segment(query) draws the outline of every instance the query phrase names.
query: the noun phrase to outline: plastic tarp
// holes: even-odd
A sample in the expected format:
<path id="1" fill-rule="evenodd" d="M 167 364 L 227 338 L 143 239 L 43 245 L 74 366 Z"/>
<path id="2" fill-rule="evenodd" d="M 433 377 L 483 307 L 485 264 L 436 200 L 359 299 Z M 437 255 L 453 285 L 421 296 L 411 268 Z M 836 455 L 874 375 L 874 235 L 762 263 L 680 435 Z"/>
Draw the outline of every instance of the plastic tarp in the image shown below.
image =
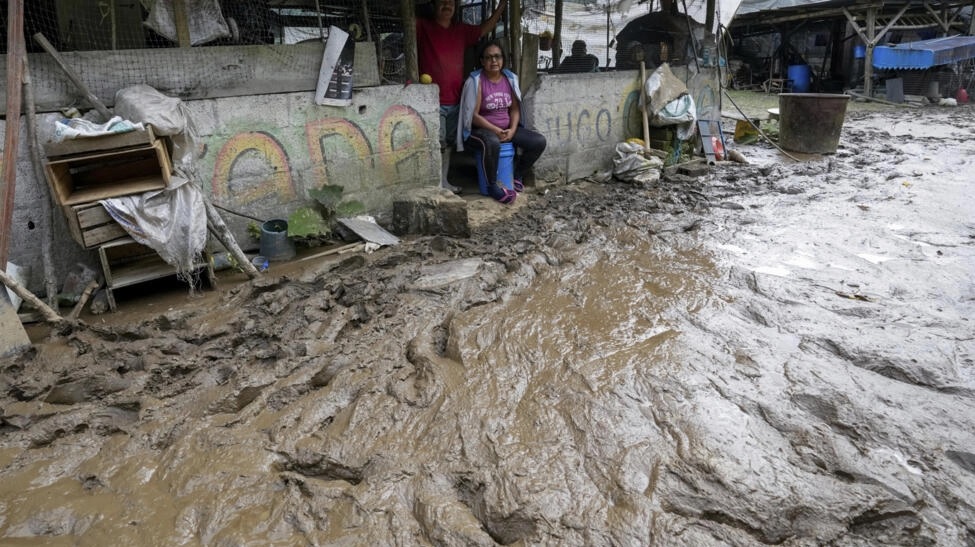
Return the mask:
<path id="1" fill-rule="evenodd" d="M 173 145 L 173 163 L 175 175 L 170 177 L 170 184 L 166 189 L 138 195 L 107 199 L 100 202 L 108 212 L 136 241 L 153 249 L 169 264 L 176 268 L 177 273 L 185 277 L 203 251 L 207 237 L 206 209 L 201 191 L 190 181 L 194 179 L 197 148 L 195 134 L 185 106 L 180 99 L 166 96 L 148 85 L 136 85 L 119 90 L 116 94 L 115 112 L 130 120 L 152 126 L 157 135 L 170 137 Z"/>
<path id="2" fill-rule="evenodd" d="M 669 126 L 676 126 L 677 136 L 681 141 L 686 140 L 694 135 L 697 117 L 695 104 L 684 83 L 671 72 L 669 64 L 665 63 L 655 69 L 647 79 L 644 86 L 645 95 L 643 99 L 648 101 L 648 113 L 650 124 L 656 127 Z"/>
<path id="3" fill-rule="evenodd" d="M 873 66 L 882 69 L 925 69 L 975 58 L 975 36 L 950 36 L 887 46 L 879 46 L 874 49 L 873 60 Z"/>
<path id="4" fill-rule="evenodd" d="M 201 45 L 222 38 L 231 37 L 230 28 L 222 13 L 218 0 L 184 0 L 187 13 L 189 35 L 191 45 Z M 160 35 L 174 42 L 178 41 L 174 10 L 174 0 L 154 0 L 144 25 L 151 29 Z"/>

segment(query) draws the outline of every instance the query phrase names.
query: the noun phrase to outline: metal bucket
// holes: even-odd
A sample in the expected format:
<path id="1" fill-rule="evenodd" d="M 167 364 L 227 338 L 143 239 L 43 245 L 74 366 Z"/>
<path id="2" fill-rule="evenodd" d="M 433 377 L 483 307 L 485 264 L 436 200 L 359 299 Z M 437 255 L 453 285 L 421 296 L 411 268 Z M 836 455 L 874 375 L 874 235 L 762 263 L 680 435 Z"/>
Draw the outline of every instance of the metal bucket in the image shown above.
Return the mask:
<path id="1" fill-rule="evenodd" d="M 779 95 L 779 145 L 784 149 L 795 152 L 827 154 L 836 152 L 844 119 L 849 96 L 841 94 L 785 93 Z"/>
<path id="2" fill-rule="evenodd" d="M 296 252 L 293 242 L 288 237 L 288 224 L 286 220 L 278 219 L 274 219 L 264 222 L 261 227 L 260 246 L 260 254 L 269 261 L 282 261 L 289 260 L 295 256 Z"/>

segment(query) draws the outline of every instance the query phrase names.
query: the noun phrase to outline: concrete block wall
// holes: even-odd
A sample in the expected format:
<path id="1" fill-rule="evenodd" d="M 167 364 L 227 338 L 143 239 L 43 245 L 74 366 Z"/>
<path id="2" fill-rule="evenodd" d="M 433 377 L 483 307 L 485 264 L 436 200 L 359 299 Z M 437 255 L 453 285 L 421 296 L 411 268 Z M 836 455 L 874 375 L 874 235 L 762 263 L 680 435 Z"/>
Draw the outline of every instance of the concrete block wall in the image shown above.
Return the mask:
<path id="1" fill-rule="evenodd" d="M 533 127 L 547 136 L 548 144 L 546 151 L 536 164 L 535 171 L 538 178 L 548 181 L 572 180 L 612 169 L 616 144 L 632 137 L 642 138 L 642 119 L 639 108 L 640 77 L 639 70 L 581 74 L 541 74 L 524 95 L 526 119 Z M 689 71 L 683 67 L 673 67 L 674 74 L 687 83 L 689 91 L 694 98 L 700 119 L 719 119 L 720 113 L 719 90 L 716 69 L 703 67 L 699 73 Z"/>
<path id="2" fill-rule="evenodd" d="M 391 214 L 393 198 L 412 189 L 438 185 L 440 172 L 438 91 L 435 85 L 400 85 L 356 90 L 350 107 L 326 107 L 314 105 L 312 92 L 288 93 L 186 101 L 186 105 L 197 136 L 198 153 L 197 174 L 200 185 L 216 204 L 241 215 L 222 213 L 244 250 L 257 249 L 258 242 L 249 237 L 246 227 L 255 219 L 286 218 L 299 207 L 316 204 L 307 193 L 326 184 L 343 186 L 343 200 L 356 200 L 381 221 Z M 28 287 L 40 295 L 44 290 L 41 242 L 45 237 L 42 205 L 47 198 L 47 180 L 37 178 L 29 154 L 24 122 L 22 117 L 14 214 L 11 229 L 10 261 L 30 269 Z M 70 237 L 61 209 L 53 208 L 54 225 L 53 262 L 60 281 L 77 261 L 98 270 L 97 252 L 85 250 Z M 57 114 L 39 115 L 39 132 L 42 142 L 50 140 Z M 0 132 L 5 131 L 5 122 L 0 121 Z"/>

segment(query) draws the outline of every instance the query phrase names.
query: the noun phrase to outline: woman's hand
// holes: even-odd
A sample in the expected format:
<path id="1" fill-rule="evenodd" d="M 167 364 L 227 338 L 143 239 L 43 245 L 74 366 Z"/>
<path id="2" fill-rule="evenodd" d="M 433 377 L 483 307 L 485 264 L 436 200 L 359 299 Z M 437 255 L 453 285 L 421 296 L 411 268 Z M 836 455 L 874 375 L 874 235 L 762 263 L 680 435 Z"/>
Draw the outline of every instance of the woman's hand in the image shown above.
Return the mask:
<path id="1" fill-rule="evenodd" d="M 497 132 L 498 137 L 500 142 L 508 142 L 512 140 L 514 136 L 515 132 L 515 128 L 511 128 L 507 129 L 502 129 Z"/>

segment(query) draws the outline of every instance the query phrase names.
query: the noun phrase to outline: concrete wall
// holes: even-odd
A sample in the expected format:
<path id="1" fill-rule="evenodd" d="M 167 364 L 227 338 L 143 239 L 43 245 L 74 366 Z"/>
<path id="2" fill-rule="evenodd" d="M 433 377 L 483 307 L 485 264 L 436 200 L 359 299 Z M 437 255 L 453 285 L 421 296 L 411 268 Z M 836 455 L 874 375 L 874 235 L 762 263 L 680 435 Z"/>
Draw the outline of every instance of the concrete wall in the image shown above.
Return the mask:
<path id="1" fill-rule="evenodd" d="M 398 85 L 356 90 L 351 106 L 344 108 L 316 106 L 313 92 L 290 93 L 187 101 L 202 155 L 197 164 L 200 185 L 217 205 L 241 215 L 222 213 L 243 248 L 255 250 L 258 242 L 248 237 L 247 225 L 254 222 L 240 214 L 260 219 L 285 218 L 300 207 L 314 204 L 307 192 L 327 184 L 343 186 L 342 201 L 359 201 L 378 219 L 390 214 L 393 197 L 418 187 L 437 185 L 440 171 L 438 95 L 436 86 Z M 21 134 L 9 261 L 30 269 L 29 287 L 36 292 L 43 292 L 43 266 L 39 242 L 46 237 L 43 205 L 47 199 L 47 181 L 36 177 L 27 146 L 26 130 L 21 117 Z M 54 208 L 54 264 L 60 278 L 78 261 L 97 269 L 97 252 L 84 250 L 70 237 L 60 208 Z M 50 140 L 56 114 L 39 115 L 39 131 L 42 142 Z M 0 122 L 0 132 L 5 131 L 5 122 Z"/>
<path id="2" fill-rule="evenodd" d="M 612 168 L 616 144 L 632 137 L 643 138 L 642 122 L 639 106 L 639 70 L 582 74 L 542 74 L 525 93 L 526 120 L 548 138 L 548 149 L 536 165 L 536 175 L 546 180 L 573 180 Z M 702 66 L 701 73 L 691 73 L 684 67 L 673 67 L 674 74 L 686 83 L 695 100 L 699 119 L 720 119 L 720 94 L 716 70 Z"/>

